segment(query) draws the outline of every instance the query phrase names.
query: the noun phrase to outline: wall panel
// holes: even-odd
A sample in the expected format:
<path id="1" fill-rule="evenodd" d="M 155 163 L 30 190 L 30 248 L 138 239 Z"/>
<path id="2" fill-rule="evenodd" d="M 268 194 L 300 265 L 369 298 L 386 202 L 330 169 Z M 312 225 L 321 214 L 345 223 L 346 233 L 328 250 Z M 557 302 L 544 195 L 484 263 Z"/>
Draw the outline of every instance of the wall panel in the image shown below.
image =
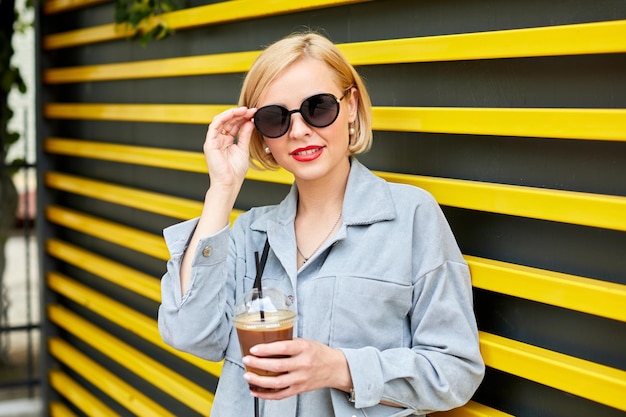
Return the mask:
<path id="1" fill-rule="evenodd" d="M 46 312 L 43 367 L 48 379 L 44 388 L 48 415 L 208 415 L 221 364 L 204 361 L 164 346 L 155 327 L 159 283 L 167 256 L 161 233 L 164 227 L 199 214 L 208 179 L 201 152 L 206 126 L 217 112 L 236 103 L 245 71 L 262 47 L 297 29 L 317 28 L 336 42 L 363 75 L 374 105 L 374 149 L 359 159 L 385 179 L 418 185 L 430 191 L 440 202 L 472 271 L 482 351 L 489 369 L 484 382 L 468 406 L 439 415 L 478 416 L 617 417 L 626 409 L 626 329 L 626 256 L 626 4 L 621 0 L 527 0 L 423 0 L 193 1 L 184 9 L 165 16 L 177 33 L 143 47 L 128 38 L 130 31 L 116 31 L 113 21 L 114 2 L 47 0 L 36 18 L 40 40 L 39 144 L 42 277 Z M 286 173 L 250 171 L 231 218 L 250 207 L 279 202 L 287 192 L 292 178 Z M 138 404 L 120 396 L 120 387 L 137 393 Z M 76 368 L 69 358 L 77 358 L 84 368 Z"/>

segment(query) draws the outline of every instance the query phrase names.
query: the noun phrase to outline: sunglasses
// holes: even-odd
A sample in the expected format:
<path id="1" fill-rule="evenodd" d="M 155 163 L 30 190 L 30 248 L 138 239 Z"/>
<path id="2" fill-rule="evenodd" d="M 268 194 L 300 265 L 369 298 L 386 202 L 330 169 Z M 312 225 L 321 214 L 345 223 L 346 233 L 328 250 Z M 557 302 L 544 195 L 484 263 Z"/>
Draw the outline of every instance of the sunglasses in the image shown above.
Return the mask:
<path id="1" fill-rule="evenodd" d="M 299 109 L 289 110 L 281 105 L 270 105 L 259 108 L 254 115 L 254 123 L 257 129 L 264 137 L 271 138 L 277 138 L 282 136 L 289 131 L 291 123 L 291 115 L 294 113 L 300 113 L 303 119 L 310 125 L 314 127 L 321 128 L 329 126 L 337 119 L 340 109 L 340 103 L 350 90 L 348 89 L 341 98 L 337 98 L 333 95 L 328 93 L 317 94 L 307 98 L 303 101 Z"/>

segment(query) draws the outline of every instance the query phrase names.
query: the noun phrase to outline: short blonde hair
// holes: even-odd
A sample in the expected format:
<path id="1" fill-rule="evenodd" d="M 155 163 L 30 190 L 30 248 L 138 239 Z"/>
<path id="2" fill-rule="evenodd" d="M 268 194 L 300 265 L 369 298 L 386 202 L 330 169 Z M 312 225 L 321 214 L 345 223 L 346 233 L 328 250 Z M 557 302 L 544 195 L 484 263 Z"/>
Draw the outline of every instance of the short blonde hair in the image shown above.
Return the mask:
<path id="1" fill-rule="evenodd" d="M 350 155 L 360 154 L 369 150 L 372 143 L 371 118 L 371 101 L 361 77 L 335 45 L 325 37 L 317 33 L 309 32 L 292 34 L 276 42 L 265 49 L 254 62 L 247 74 L 243 84 L 239 100 L 239 106 L 257 107 L 259 100 L 268 88 L 271 82 L 293 63 L 306 58 L 316 59 L 325 63 L 333 72 L 336 83 L 343 92 L 352 87 L 356 87 L 357 101 L 357 116 L 353 125 L 355 132 L 351 137 L 348 149 Z M 264 151 L 265 146 L 262 135 L 255 129 L 252 134 L 250 146 L 250 157 L 253 165 L 269 169 L 276 169 L 280 167 L 271 155 Z"/>

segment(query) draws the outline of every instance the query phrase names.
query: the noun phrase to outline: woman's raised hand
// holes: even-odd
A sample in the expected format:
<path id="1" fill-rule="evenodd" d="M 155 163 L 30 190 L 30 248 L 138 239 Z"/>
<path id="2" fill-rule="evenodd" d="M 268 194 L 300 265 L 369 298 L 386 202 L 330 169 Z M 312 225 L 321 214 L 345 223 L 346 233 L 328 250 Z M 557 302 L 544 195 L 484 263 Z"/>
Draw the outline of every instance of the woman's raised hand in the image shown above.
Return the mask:
<path id="1" fill-rule="evenodd" d="M 230 109 L 214 117 L 208 128 L 203 148 L 211 181 L 211 187 L 218 186 L 229 188 L 235 186 L 240 186 L 243 182 L 249 166 L 249 148 L 250 138 L 254 128 L 252 120 L 256 110 L 245 107 L 239 107 Z"/>

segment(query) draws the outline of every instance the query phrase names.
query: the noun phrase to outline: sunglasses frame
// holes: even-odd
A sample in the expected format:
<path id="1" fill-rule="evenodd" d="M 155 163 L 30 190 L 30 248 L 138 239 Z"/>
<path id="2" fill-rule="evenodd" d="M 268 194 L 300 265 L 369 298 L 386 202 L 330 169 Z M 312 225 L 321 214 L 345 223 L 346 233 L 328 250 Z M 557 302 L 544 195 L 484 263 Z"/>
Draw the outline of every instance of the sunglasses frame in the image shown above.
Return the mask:
<path id="1" fill-rule="evenodd" d="M 281 137 L 287 133 L 291 126 L 291 116 L 295 113 L 300 113 L 304 121 L 311 126 L 317 128 L 323 128 L 329 126 L 335 122 L 339 115 L 340 111 L 340 103 L 347 95 L 351 88 L 344 90 L 344 94 L 339 98 L 330 93 L 319 93 L 308 97 L 303 100 L 299 108 L 290 110 L 283 106 L 275 104 L 264 106 L 258 109 L 257 112 L 267 108 L 274 107 L 280 108 L 284 115 L 286 111 L 286 119 L 287 121 L 285 129 L 280 135 L 266 135 L 260 127 L 257 124 L 256 116 L 253 121 L 256 128 L 261 134 L 263 136 L 269 139 L 275 139 Z M 318 125 L 314 124 L 303 111 L 303 106 L 310 100 L 315 97 L 319 97 L 320 96 L 330 96 L 336 103 L 336 114 L 329 123 Z"/>

